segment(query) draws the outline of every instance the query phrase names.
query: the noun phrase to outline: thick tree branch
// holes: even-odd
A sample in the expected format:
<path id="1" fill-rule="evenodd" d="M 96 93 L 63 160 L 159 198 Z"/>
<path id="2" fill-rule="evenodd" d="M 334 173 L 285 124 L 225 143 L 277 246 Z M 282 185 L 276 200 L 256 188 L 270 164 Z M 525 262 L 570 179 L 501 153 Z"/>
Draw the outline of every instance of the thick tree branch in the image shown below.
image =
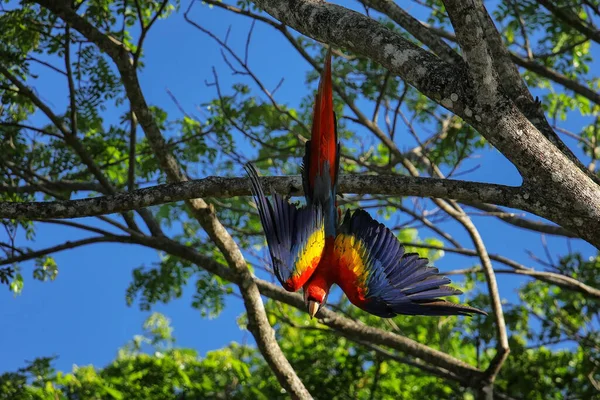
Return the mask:
<path id="1" fill-rule="evenodd" d="M 187 182 L 178 184 L 164 185 L 139 190 L 133 193 L 121 193 L 116 196 L 110 196 L 88 199 L 69 201 L 30 203 L 0 203 L 0 218 L 20 219 L 15 215 L 6 215 L 1 213 L 5 204 L 21 205 L 32 204 L 31 216 L 25 216 L 29 219 L 34 219 L 38 216 L 48 215 L 42 219 L 47 222 L 71 224 L 71 221 L 53 221 L 48 218 L 76 218 L 95 215 L 93 211 L 106 207 L 100 214 L 107 214 L 112 212 L 127 211 L 137 208 L 160 204 L 170 201 L 176 201 L 173 196 L 179 196 L 178 200 L 185 200 L 187 196 L 196 196 L 199 192 L 202 196 L 219 197 L 250 194 L 245 179 L 235 178 L 222 178 L 225 182 L 218 181 L 213 182 L 207 177 L 209 185 L 203 190 L 199 186 L 204 184 L 205 180 Z M 525 270 L 524 274 L 533 276 L 543 281 L 588 295 L 600 298 L 600 291 L 564 275 L 547 273 L 533 270 L 499 255 L 489 254 L 491 259 L 507 265 L 512 268 Z M 266 187 L 270 187 L 281 193 L 288 194 L 291 187 L 300 179 L 296 177 L 270 177 L 262 179 Z M 62 190 L 88 190 L 99 191 L 103 188 L 96 183 L 57 182 L 56 188 Z M 475 250 L 437 246 L 426 244 L 405 243 L 405 245 L 440 250 L 471 256 L 478 256 Z M 422 184 L 418 181 L 439 181 L 435 179 L 398 177 L 397 188 L 414 186 L 402 184 L 402 180 L 416 180 L 415 187 L 427 191 L 428 184 Z M 526 222 L 536 224 L 532 228 L 528 223 L 525 228 L 551 234 L 560 228 L 526 220 Z M 354 176 L 345 176 L 340 179 L 342 187 L 352 187 L 353 183 L 346 181 L 358 178 Z M 497 210 L 487 203 L 482 210 L 491 211 Z M 367 194 L 376 192 L 375 188 L 365 188 Z M 108 232 L 97 230 L 93 232 L 104 234 Z M 389 183 L 385 181 L 378 186 L 385 186 Z M 148 203 L 152 197 L 157 203 Z M 108 204 L 117 204 L 114 209 Z M 34 190 L 34 186 L 23 188 Z M 71 208 L 74 207 L 73 214 L 69 214 Z M 441 179 L 442 183 L 451 181 Z M 397 195 L 405 194 L 399 191 Z M 184 188 L 179 192 L 178 187 Z M 542 224 L 541 228 L 537 224 Z"/>
<path id="2" fill-rule="evenodd" d="M 600 105 L 600 94 L 534 61 L 524 59 L 508 51 L 488 12 L 481 1 L 472 3 L 473 16 L 477 16 L 490 53 L 495 70 L 499 76 L 499 82 L 505 94 L 509 94 L 511 99 L 518 106 L 520 111 L 539 129 L 542 134 L 556 146 L 574 163 L 592 179 L 598 184 L 600 184 L 598 177 L 589 171 L 558 136 L 547 120 L 542 109 L 534 100 L 524 81 L 521 77 L 513 61 L 517 64 L 558 83 L 595 102 Z M 430 29 L 413 17 L 409 15 L 393 2 L 385 0 L 369 0 L 369 3 L 375 3 L 379 11 L 384 12 L 397 23 L 428 46 L 437 48 L 448 47 L 445 42 Z M 451 36 L 451 40 L 456 41 L 456 37 Z"/>
<path id="3" fill-rule="evenodd" d="M 386 15 L 418 40 L 428 47 L 443 60 L 449 63 L 463 64 L 464 60 L 453 48 L 442 40 L 431 30 L 391 0 L 360 0 L 363 4 L 376 10 Z"/>
<path id="4" fill-rule="evenodd" d="M 479 17 L 479 24 L 482 28 L 487 47 L 491 55 L 494 68 L 499 77 L 499 82 L 503 91 L 518 107 L 523 114 L 542 134 L 564 154 L 581 170 L 598 184 L 600 184 L 598 177 L 589 171 L 559 137 L 549 123 L 540 104 L 536 103 L 519 72 L 515 64 L 511 61 L 511 56 L 500 35 L 491 17 L 481 0 L 476 0 L 472 2 L 475 12 Z"/>
<path id="5" fill-rule="evenodd" d="M 0 202 L 0 218 L 27 219 L 72 218 L 107 214 L 132 210 L 172 202 L 193 199 L 199 197 L 230 197 L 251 194 L 249 180 L 245 178 L 208 177 L 203 179 L 163 185 L 140 189 L 131 192 L 86 199 L 49 202 L 24 202 L 20 203 Z M 470 201 L 474 199 L 481 202 L 494 203 L 516 208 L 526 206 L 522 201 L 521 190 L 515 187 L 454 180 L 399 176 L 345 175 L 340 178 L 340 193 L 377 194 L 400 196 L 413 196 L 443 198 L 452 198 L 461 201 Z M 283 194 L 302 195 L 301 181 L 299 176 L 292 177 L 261 177 L 261 181 L 266 187 Z"/>
<path id="6" fill-rule="evenodd" d="M 512 61 L 519 66 L 557 83 L 597 104 L 600 104 L 600 94 L 577 81 L 570 78 L 533 60 L 529 60 L 522 57 L 517 54 L 511 52 L 510 55 Z M 423 24 L 421 25 L 438 36 L 439 41 L 441 37 L 454 42 L 457 40 L 454 34 L 438 28 Z M 421 41 L 423 36 L 416 36 L 415 31 L 410 32 Z M 538 58 L 544 58 L 544 55 L 535 57 Z"/>
<path id="7" fill-rule="evenodd" d="M 177 184 L 163 185 L 139 190 L 133 193 L 121 193 L 115 196 L 69 201 L 30 203 L 0 203 L 0 217 L 20 219 L 17 215 L 3 214 L 5 205 L 10 205 L 29 208 L 28 214 L 20 214 L 23 218 L 72 218 L 132 210 L 138 208 L 161 204 L 171 201 L 177 201 L 199 195 L 203 196 L 218 197 L 249 194 L 245 179 L 235 178 L 208 178 L 206 179 Z M 597 291 L 574 279 L 557 274 L 551 278 L 548 274 L 527 269 L 527 275 L 534 276 L 541 280 L 589 295 L 598 296 Z M 396 177 L 398 182 L 391 185 L 397 188 L 417 189 L 421 194 L 411 193 L 410 195 L 422 195 L 433 187 L 439 189 L 440 185 L 454 181 L 422 178 Z M 298 185 L 299 178 L 270 177 L 272 178 L 262 178 L 267 187 L 271 187 L 281 193 L 288 194 L 290 189 Z M 95 183 L 57 182 L 56 189 L 81 190 L 102 190 L 101 186 Z M 467 249 L 455 249 L 430 245 L 408 244 L 474 256 L 478 253 Z M 525 228 L 543 231 L 545 233 L 553 233 L 562 228 L 550 226 L 532 221 L 526 221 L 537 225 L 532 227 L 526 224 Z M 356 180 L 358 176 L 343 176 L 340 181 L 342 189 L 356 185 L 350 180 Z M 515 268 L 520 268 L 519 264 L 511 263 L 501 256 L 490 255 L 491 259 L 501 262 Z M 377 193 L 377 187 L 365 187 L 365 193 Z M 384 179 L 379 188 L 389 187 L 389 179 Z M 494 211 L 493 206 L 487 205 L 483 210 Z M 395 195 L 408 195 L 407 193 L 400 190 Z M 476 194 L 466 194 L 470 198 Z M 23 187 L 33 190 L 33 187 Z M 21 213 L 22 209 L 15 212 Z"/>

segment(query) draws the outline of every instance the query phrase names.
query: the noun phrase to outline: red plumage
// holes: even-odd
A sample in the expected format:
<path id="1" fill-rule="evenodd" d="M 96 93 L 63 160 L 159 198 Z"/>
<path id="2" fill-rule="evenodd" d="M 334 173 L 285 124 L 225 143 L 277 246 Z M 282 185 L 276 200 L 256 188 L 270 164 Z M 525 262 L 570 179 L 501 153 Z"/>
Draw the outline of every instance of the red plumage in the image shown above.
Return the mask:
<path id="1" fill-rule="evenodd" d="M 331 59 L 332 55 L 330 47 L 327 53 L 324 67 L 322 73 L 315 101 L 310 146 L 310 156 L 308 168 L 308 174 L 311 193 L 314 189 L 315 182 L 315 178 L 323 173 L 327 161 L 330 167 L 329 171 L 332 184 L 337 183 L 338 159 L 338 145 L 333 106 L 332 80 L 331 69 Z"/>

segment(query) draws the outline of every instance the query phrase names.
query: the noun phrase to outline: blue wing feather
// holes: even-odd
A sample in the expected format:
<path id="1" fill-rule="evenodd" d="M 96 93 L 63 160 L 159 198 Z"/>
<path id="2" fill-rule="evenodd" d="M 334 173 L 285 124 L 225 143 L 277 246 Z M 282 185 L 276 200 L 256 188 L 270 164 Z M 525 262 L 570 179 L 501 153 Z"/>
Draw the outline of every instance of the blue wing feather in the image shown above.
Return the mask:
<path id="1" fill-rule="evenodd" d="M 290 291 L 297 291 L 310 276 L 322 254 L 324 247 L 324 218 L 321 206 L 317 204 L 299 208 L 285 200 L 281 195 L 273 192 L 271 196 L 272 202 L 267 199 L 258 179 L 257 170 L 249 163 L 244 166 L 250 178 L 252 191 L 257 207 L 263 228 L 276 277 L 285 288 Z M 320 239 L 323 235 L 322 244 Z"/>
<path id="2" fill-rule="evenodd" d="M 376 221 L 364 210 L 358 210 L 351 214 L 347 212 L 339 231 L 339 235 L 352 236 L 359 241 L 354 246 L 361 249 L 357 263 L 363 263 L 358 269 L 356 265 L 346 265 L 341 268 L 352 269 L 356 277 L 355 282 L 340 282 L 340 285 L 353 303 L 368 312 L 383 317 L 392 317 L 398 314 L 417 315 L 470 315 L 474 313 L 487 314 L 473 307 L 451 303 L 439 298 L 442 297 L 461 294 L 460 290 L 445 286 L 451 282 L 448 278 L 440 275 L 438 269 L 427 265 L 428 260 L 413 253 L 405 254 L 405 249 L 389 229 Z M 362 284 L 364 291 L 363 300 L 357 292 Z M 340 254 L 348 249 L 337 249 Z"/>

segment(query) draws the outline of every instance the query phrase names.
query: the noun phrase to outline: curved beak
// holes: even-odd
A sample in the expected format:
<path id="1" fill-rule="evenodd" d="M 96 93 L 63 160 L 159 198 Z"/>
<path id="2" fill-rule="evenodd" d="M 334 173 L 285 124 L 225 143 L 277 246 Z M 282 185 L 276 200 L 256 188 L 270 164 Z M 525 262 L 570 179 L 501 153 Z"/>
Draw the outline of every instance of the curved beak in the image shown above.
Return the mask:
<path id="1" fill-rule="evenodd" d="M 308 310 L 308 314 L 310 315 L 311 319 L 315 316 L 318 311 L 320 307 L 320 304 L 314 301 L 310 300 L 307 304 Z"/>

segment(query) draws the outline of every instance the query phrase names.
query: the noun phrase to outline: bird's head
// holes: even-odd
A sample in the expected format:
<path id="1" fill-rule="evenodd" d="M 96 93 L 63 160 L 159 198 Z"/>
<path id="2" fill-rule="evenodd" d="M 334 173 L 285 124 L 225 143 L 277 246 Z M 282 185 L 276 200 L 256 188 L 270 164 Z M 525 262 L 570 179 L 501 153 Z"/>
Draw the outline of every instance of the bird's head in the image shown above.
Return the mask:
<path id="1" fill-rule="evenodd" d="M 315 276 L 305 285 L 304 290 L 304 297 L 305 303 L 307 307 L 307 311 L 312 318 L 316 315 L 319 310 L 326 304 L 327 298 L 331 284 L 328 284 L 326 280 L 317 276 Z"/>

